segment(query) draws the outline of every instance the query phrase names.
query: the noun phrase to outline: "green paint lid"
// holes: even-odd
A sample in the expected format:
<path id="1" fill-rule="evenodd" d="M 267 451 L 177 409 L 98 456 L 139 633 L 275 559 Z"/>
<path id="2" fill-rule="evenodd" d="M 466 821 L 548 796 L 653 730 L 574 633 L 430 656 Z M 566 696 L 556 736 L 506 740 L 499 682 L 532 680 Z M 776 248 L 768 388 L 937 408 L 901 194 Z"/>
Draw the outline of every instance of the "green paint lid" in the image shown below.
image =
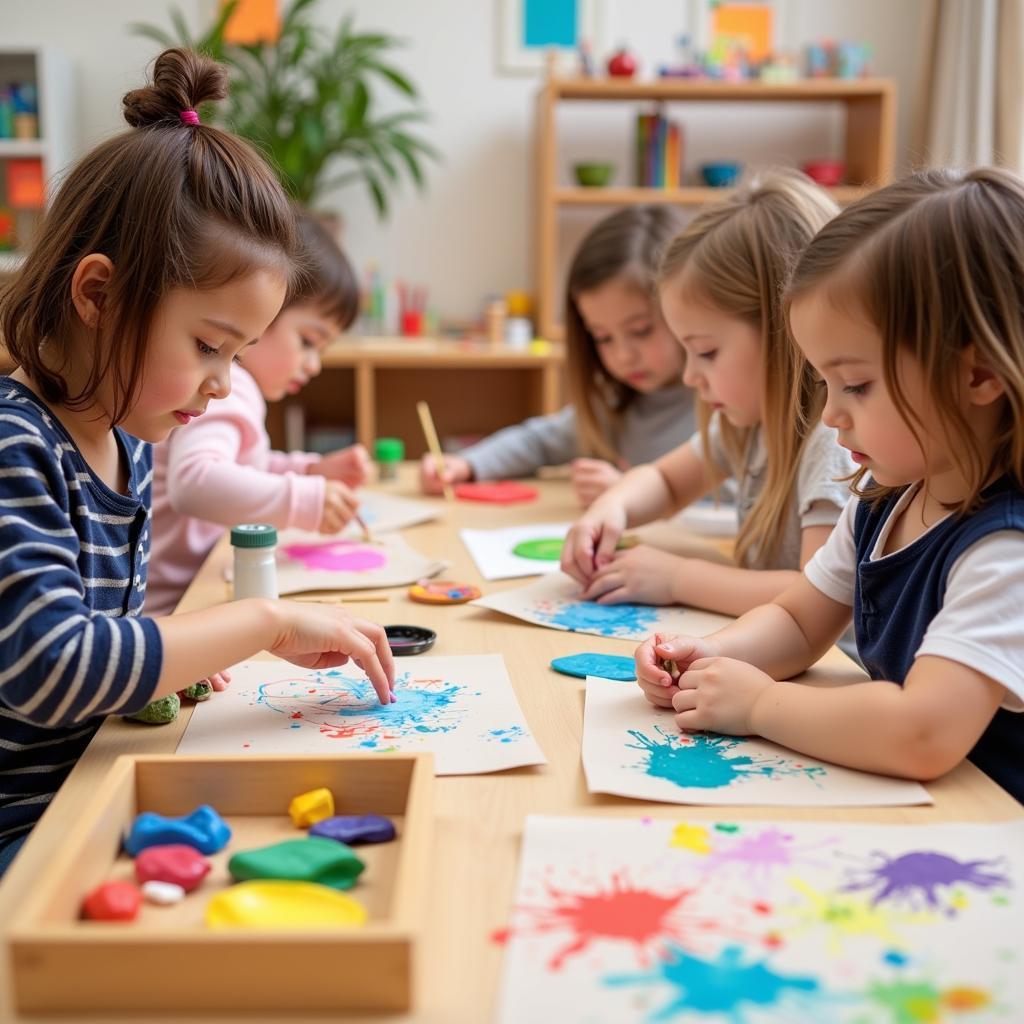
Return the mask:
<path id="1" fill-rule="evenodd" d="M 231 542 L 232 546 L 244 548 L 259 548 L 272 547 L 277 544 L 277 531 L 274 526 L 266 524 L 242 524 L 231 528 Z"/>
<path id="2" fill-rule="evenodd" d="M 398 462 L 403 460 L 405 455 L 403 441 L 399 438 L 384 437 L 376 439 L 374 446 L 374 457 L 377 462 Z"/>

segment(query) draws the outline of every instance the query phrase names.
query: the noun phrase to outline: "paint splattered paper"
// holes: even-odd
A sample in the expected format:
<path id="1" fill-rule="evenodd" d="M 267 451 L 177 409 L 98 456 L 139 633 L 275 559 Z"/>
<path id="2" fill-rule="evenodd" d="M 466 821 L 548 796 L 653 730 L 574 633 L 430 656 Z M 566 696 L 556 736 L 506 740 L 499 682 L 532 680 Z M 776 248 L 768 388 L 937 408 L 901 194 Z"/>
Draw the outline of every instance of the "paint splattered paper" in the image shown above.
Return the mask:
<path id="1" fill-rule="evenodd" d="M 499 1024 L 545 1021 L 572 1024 L 1006 1024 L 1024 1019 L 1024 915 L 1024 821 L 990 825 L 924 825 L 900 826 L 529 817 L 526 825 L 515 904 L 507 932 L 504 974 L 497 1018 Z"/>
<path id="2" fill-rule="evenodd" d="M 671 710 L 654 708 L 637 687 L 590 676 L 587 681 L 582 757 L 589 791 L 653 801 L 715 805 L 844 806 L 894 806 L 932 803 L 926 789 L 918 783 L 865 773 L 815 760 L 761 739 L 725 736 L 711 733 L 680 733 Z"/>
<path id="3" fill-rule="evenodd" d="M 373 534 L 397 531 L 435 519 L 439 514 L 438 507 L 429 503 L 394 495 L 372 491 L 360 491 L 359 496 L 359 514 Z M 343 532 L 344 537 L 362 537 L 362 528 L 353 520 Z"/>
<path id="4" fill-rule="evenodd" d="M 231 669 L 232 681 L 229 688 L 196 707 L 177 750 L 182 754 L 334 753 L 388 751 L 433 752 L 438 775 L 481 773 L 546 762 L 517 703 L 501 654 L 397 659 L 395 704 L 382 708 L 368 679 L 354 666 L 322 671 L 305 670 L 281 661 L 247 661 Z"/>
<path id="5" fill-rule="evenodd" d="M 498 529 L 462 529 L 459 534 L 485 580 L 493 580 L 547 574 L 559 571 L 560 560 L 558 556 L 551 558 L 523 557 L 514 550 L 519 545 L 539 541 L 563 541 L 572 523 L 535 524 Z M 540 545 L 534 545 L 535 553 L 540 554 Z M 551 545 L 552 554 L 556 545 Z"/>
<path id="6" fill-rule="evenodd" d="M 723 627 L 732 620 L 720 615 L 677 607 L 660 607 L 645 605 L 606 605 L 580 600 L 581 586 L 564 573 L 555 573 L 520 587 L 484 596 L 473 603 L 531 623 L 556 629 L 622 639 L 640 641 L 657 632 L 705 635 Z"/>
<path id="7" fill-rule="evenodd" d="M 426 557 L 411 547 L 401 536 L 394 534 L 376 535 L 371 543 L 341 535 L 330 537 L 300 530 L 284 530 L 279 535 L 277 554 L 278 593 L 284 595 L 313 590 L 345 590 L 408 585 L 442 570 L 447 564 Z"/>

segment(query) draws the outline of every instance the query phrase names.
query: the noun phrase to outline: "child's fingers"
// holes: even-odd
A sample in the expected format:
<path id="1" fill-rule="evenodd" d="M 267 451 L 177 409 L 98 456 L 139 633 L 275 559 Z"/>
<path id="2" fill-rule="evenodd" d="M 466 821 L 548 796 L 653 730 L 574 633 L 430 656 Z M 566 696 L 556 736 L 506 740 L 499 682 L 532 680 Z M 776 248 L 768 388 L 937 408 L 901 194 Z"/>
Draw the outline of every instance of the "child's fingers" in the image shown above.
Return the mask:
<path id="1" fill-rule="evenodd" d="M 691 709 L 680 713 L 675 716 L 676 723 L 681 731 L 692 732 L 698 732 L 705 731 L 707 727 L 704 713 L 695 709 Z"/>
<path id="2" fill-rule="evenodd" d="M 647 686 L 641 685 L 641 689 L 646 700 L 653 705 L 662 708 L 669 709 L 673 709 L 672 692 L 666 688 L 654 686 Z"/>
<path id="3" fill-rule="evenodd" d="M 364 619 L 353 619 L 353 624 L 373 643 L 377 657 L 387 680 L 389 693 L 393 695 L 395 670 L 394 657 L 384 628 L 378 624 Z"/>
<path id="4" fill-rule="evenodd" d="M 608 564 L 613 560 L 620 536 L 620 531 L 605 525 L 602 529 L 594 551 L 594 564 L 597 569 Z"/>
<path id="5" fill-rule="evenodd" d="M 675 711 L 681 713 L 696 710 L 698 703 L 698 691 L 694 688 L 679 688 L 673 694 L 671 700 L 671 705 Z"/>
<path id="6" fill-rule="evenodd" d="M 636 649 L 634 659 L 638 680 L 642 687 L 646 682 L 665 689 L 673 685 L 674 681 L 670 673 L 666 671 L 657 652 L 657 648 L 662 642 L 662 634 L 656 634 L 647 639 Z"/>
<path id="7" fill-rule="evenodd" d="M 582 584 L 588 585 L 593 572 L 593 542 L 588 528 L 579 524 L 572 529 L 563 547 L 561 559 L 561 569 Z"/>

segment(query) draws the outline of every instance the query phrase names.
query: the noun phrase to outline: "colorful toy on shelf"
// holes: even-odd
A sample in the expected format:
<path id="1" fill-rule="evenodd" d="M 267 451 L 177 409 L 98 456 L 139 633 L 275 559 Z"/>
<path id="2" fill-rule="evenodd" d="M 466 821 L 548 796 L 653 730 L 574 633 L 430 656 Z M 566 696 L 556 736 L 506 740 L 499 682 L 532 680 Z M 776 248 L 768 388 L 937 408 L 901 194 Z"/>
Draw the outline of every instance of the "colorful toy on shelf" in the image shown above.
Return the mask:
<path id="1" fill-rule="evenodd" d="M 589 40 L 581 39 L 577 47 L 578 67 L 578 72 L 581 78 L 592 78 L 595 74 L 595 69 L 593 56 Z"/>
<path id="2" fill-rule="evenodd" d="M 805 162 L 801 167 L 801 171 L 818 184 L 824 187 L 835 187 L 843 183 L 845 175 L 845 165 L 843 161 L 836 159 L 821 159 Z"/>
<path id="3" fill-rule="evenodd" d="M 638 69 L 638 65 L 634 56 L 624 47 L 620 47 L 609 59 L 607 63 L 608 74 L 613 77 L 632 78 Z"/>
<path id="4" fill-rule="evenodd" d="M 806 44 L 806 74 L 811 78 L 834 77 L 842 79 L 855 79 L 869 76 L 872 49 L 868 44 L 845 41 L 835 42 L 830 39 Z"/>
<path id="5" fill-rule="evenodd" d="M 662 65 L 659 69 L 659 77 L 666 78 L 701 78 L 704 73 L 699 54 L 693 46 L 689 35 L 684 33 L 676 37 L 677 61 L 671 65 Z"/>

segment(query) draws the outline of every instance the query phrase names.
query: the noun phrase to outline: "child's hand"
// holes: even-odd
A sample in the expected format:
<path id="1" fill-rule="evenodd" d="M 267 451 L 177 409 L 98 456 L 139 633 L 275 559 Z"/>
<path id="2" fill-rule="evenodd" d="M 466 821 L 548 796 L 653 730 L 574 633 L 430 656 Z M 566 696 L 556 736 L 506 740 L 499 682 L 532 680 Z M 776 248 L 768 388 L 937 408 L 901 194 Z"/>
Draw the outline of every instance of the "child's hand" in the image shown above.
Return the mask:
<path id="1" fill-rule="evenodd" d="M 211 675 L 205 681 L 209 683 L 215 692 L 220 692 L 226 689 L 231 680 L 230 672 L 222 671 Z"/>
<path id="2" fill-rule="evenodd" d="M 394 661 L 384 630 L 379 624 L 352 617 L 341 609 L 329 606 L 283 601 L 271 602 L 277 619 L 277 636 L 267 648 L 269 652 L 305 668 L 326 669 L 344 665 L 351 659 L 366 673 L 382 705 L 393 702 Z"/>
<path id="3" fill-rule="evenodd" d="M 635 661 L 638 684 L 648 700 L 657 706 L 669 708 L 673 706 L 673 698 L 679 691 L 678 683 L 680 676 L 693 661 L 718 656 L 718 649 L 712 640 L 705 638 L 683 637 L 671 637 L 658 633 L 643 642 L 635 651 Z M 666 662 L 671 662 L 671 671 L 666 666 Z"/>
<path id="4" fill-rule="evenodd" d="M 420 464 L 420 483 L 422 491 L 427 494 L 443 494 L 443 483 L 437 472 L 436 463 L 432 455 L 428 452 L 423 457 Z M 444 458 L 444 483 L 453 484 L 473 479 L 473 471 L 469 462 L 463 457 L 447 455 Z"/>
<path id="5" fill-rule="evenodd" d="M 571 464 L 571 481 L 580 505 L 585 508 L 621 478 L 622 473 L 609 463 L 603 460 L 587 458 L 576 458 Z"/>
<path id="6" fill-rule="evenodd" d="M 775 681 L 759 669 L 745 662 L 725 657 L 706 657 L 692 661 L 678 680 L 678 688 L 672 699 L 672 706 L 677 713 L 676 721 L 680 729 L 686 731 L 711 731 L 733 735 L 748 735 L 752 733 L 752 713 L 757 700 Z"/>
<path id="7" fill-rule="evenodd" d="M 674 576 L 683 570 L 683 559 L 646 545 L 639 545 L 628 550 L 617 552 L 610 563 L 599 569 L 582 595 L 584 599 L 604 604 L 631 602 L 656 605 L 675 604 L 673 589 Z"/>
<path id="8" fill-rule="evenodd" d="M 625 511 L 618 506 L 612 509 L 600 510 L 592 509 L 581 517 L 572 527 L 566 537 L 561 554 L 561 570 L 588 587 L 598 570 L 611 562 L 618 542 L 627 525 Z"/>
<path id="9" fill-rule="evenodd" d="M 325 484 L 324 503 L 323 510 L 318 528 L 320 533 L 331 534 L 338 532 L 351 520 L 358 507 L 358 499 L 352 490 L 342 482 L 335 480 L 327 480 Z"/>
<path id="10" fill-rule="evenodd" d="M 352 489 L 361 486 L 369 479 L 371 464 L 367 451 L 360 443 L 350 447 L 332 452 L 324 456 L 316 463 L 310 466 L 308 472 L 321 475 L 329 479 L 340 481 Z"/>

